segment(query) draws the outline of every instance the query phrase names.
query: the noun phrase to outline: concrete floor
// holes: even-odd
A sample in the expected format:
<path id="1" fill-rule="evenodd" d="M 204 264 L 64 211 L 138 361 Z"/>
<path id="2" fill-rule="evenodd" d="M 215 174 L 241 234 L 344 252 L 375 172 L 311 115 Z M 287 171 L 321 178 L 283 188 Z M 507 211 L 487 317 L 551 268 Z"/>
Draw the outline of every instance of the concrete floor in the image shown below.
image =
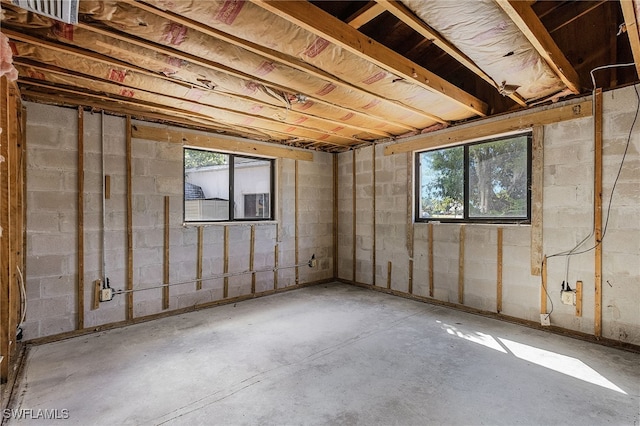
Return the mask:
<path id="1" fill-rule="evenodd" d="M 303 289 L 30 348 L 25 375 L 17 388 L 14 408 L 36 418 L 39 409 L 56 410 L 59 417 L 70 417 L 54 423 L 83 425 L 234 424 L 312 425 L 317 424 L 433 424 L 462 425 L 640 424 L 640 355 L 563 337 L 441 307 L 403 299 L 347 285 L 327 284 Z M 8 420 L 8 424 L 46 424 L 41 419 L 22 421 Z"/>

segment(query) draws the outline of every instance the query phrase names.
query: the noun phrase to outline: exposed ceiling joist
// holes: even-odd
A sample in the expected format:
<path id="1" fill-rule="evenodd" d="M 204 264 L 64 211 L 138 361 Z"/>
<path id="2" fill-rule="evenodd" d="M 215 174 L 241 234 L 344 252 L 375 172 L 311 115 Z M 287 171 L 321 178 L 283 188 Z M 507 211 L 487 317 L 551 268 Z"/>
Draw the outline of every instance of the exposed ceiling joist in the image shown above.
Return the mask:
<path id="1" fill-rule="evenodd" d="M 407 25 L 427 39 L 431 41 L 437 46 L 455 59 L 461 64 L 487 82 L 498 90 L 499 88 L 496 82 L 474 63 L 474 62 L 458 49 L 438 34 L 439 33 L 417 17 L 405 6 L 401 2 L 393 0 L 377 0 L 375 1 Z M 521 96 L 514 92 L 508 96 L 521 106 L 527 106 L 526 102 Z"/>
<path id="2" fill-rule="evenodd" d="M 637 21 L 636 10 L 636 2 L 633 0 L 621 0 L 620 2 L 624 18 L 626 28 L 626 32 L 628 36 L 635 64 L 637 74 L 640 78 L 640 35 Z"/>
<path id="3" fill-rule="evenodd" d="M 441 77 L 435 74 L 361 33 L 357 30 L 306 1 L 290 1 L 256 0 L 256 4 L 325 39 L 371 62 L 384 69 L 428 90 L 439 94 L 477 115 L 484 116 L 488 113 L 488 105 L 479 99 L 448 82 Z"/>
<path id="4" fill-rule="evenodd" d="M 358 29 L 378 16 L 386 10 L 379 4 L 373 1 L 370 1 L 357 11 L 349 17 L 347 18 L 345 22 L 354 28 Z"/>
<path id="5" fill-rule="evenodd" d="M 494 0 L 518 27 L 542 57 L 572 92 L 576 94 L 580 93 L 580 81 L 577 73 L 550 35 L 540 20 L 531 7 L 530 3 L 514 0 Z"/>

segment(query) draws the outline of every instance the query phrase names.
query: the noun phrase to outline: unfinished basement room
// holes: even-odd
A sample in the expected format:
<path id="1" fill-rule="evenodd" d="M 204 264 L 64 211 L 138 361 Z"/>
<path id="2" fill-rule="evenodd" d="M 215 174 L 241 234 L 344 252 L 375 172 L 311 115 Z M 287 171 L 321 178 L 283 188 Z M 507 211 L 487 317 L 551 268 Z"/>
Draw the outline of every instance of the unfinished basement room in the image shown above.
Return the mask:
<path id="1" fill-rule="evenodd" d="M 640 425 L 640 0 L 377 0 L 373 1 L 269 0 L 0 0 L 0 367 L 1 425 L 18 425 Z"/>

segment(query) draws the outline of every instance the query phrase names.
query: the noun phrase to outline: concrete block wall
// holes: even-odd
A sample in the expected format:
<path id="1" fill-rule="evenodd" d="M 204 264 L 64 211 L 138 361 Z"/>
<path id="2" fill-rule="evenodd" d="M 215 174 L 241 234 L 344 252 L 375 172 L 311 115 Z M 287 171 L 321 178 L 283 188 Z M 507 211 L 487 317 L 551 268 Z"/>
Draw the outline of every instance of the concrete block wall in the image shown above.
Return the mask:
<path id="1" fill-rule="evenodd" d="M 27 121 L 27 318 L 23 327 L 26 340 L 73 331 L 77 323 L 77 243 L 78 239 L 77 204 L 77 110 L 27 102 Z M 105 201 L 105 271 L 113 288 L 125 289 L 127 277 L 126 119 L 119 117 L 84 112 L 84 283 L 84 326 L 90 328 L 126 320 L 126 297 L 121 294 L 92 311 L 93 281 L 102 277 L 102 177 L 101 132 L 104 118 L 104 166 L 111 183 L 111 197 Z M 131 160 L 132 166 L 133 274 L 134 290 L 162 285 L 164 262 L 164 219 L 165 197 L 169 197 L 169 276 L 171 283 L 192 280 L 197 276 L 198 226 L 183 224 L 183 153 L 181 145 L 133 138 Z M 318 260 L 318 268 L 299 267 L 299 284 L 330 279 L 333 275 L 333 158 L 331 154 L 315 152 L 313 161 L 298 161 L 298 259 L 303 264 L 315 253 Z M 279 266 L 295 265 L 296 218 L 295 205 L 296 160 L 276 159 L 276 221 L 255 223 L 254 269 L 273 269 L 277 245 Z M 224 226 L 220 224 L 203 225 L 203 274 L 202 289 L 196 290 L 196 282 L 171 286 L 169 292 L 169 311 L 223 299 L 223 278 L 208 278 L 223 273 L 224 251 Z M 249 270 L 251 223 L 229 223 L 229 273 Z M 162 313 L 162 288 L 134 292 L 133 318 Z M 251 295 L 251 274 L 229 278 L 229 297 Z M 270 270 L 256 274 L 256 293 L 274 289 L 274 273 Z M 296 285 L 295 268 L 278 270 L 278 289 Z"/>
<path id="2" fill-rule="evenodd" d="M 503 228 L 503 269 L 502 314 L 537 322 L 540 318 L 541 277 L 532 273 L 531 227 L 527 225 L 453 224 L 433 223 L 433 255 L 434 299 L 458 304 L 460 228 L 465 225 L 464 264 L 464 305 L 490 312 L 497 312 L 497 228 Z M 369 225 L 367 208 L 372 205 L 371 169 L 364 164 L 371 156 L 371 147 L 357 149 L 356 154 L 356 282 L 373 284 L 372 272 L 377 286 L 386 287 L 388 262 L 392 261 L 391 289 L 408 293 L 410 246 L 407 242 L 407 225 L 413 231 L 413 294 L 429 298 L 428 224 L 412 223 L 407 217 L 407 197 L 413 198 L 413 188 L 407 188 L 407 173 L 413 173 L 411 159 L 405 154 L 384 156 L 383 145 L 376 146 L 375 231 Z M 569 250 L 591 233 L 593 227 L 594 167 L 593 118 L 583 118 L 544 126 L 543 205 L 543 252 L 548 256 Z M 611 206 L 610 215 L 603 244 L 602 333 L 604 337 L 640 345 L 640 172 L 640 124 L 632 132 L 629 147 Z M 594 250 L 568 258 L 558 256 L 548 259 L 548 312 L 552 309 L 551 324 L 568 329 L 593 335 L 595 322 L 594 265 Z M 633 86 L 604 93 L 604 179 L 604 216 L 606 220 L 608 202 L 635 114 L 638 101 Z M 352 281 L 352 230 L 353 152 L 338 155 L 339 207 L 339 278 Z M 560 292 L 562 280 L 567 280 L 573 289 L 577 280 L 583 281 L 583 314 L 577 317 L 574 306 L 561 304 Z M 372 238 L 376 241 L 376 264 L 374 272 L 368 262 Z M 592 236 L 581 249 L 588 249 L 595 244 Z"/>

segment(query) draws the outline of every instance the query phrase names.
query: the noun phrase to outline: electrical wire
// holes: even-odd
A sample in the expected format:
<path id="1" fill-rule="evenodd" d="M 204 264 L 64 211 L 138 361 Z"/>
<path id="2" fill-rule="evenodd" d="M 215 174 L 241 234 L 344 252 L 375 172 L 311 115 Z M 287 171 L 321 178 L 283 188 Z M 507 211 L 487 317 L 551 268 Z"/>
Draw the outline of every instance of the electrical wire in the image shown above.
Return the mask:
<path id="1" fill-rule="evenodd" d="M 607 231 L 612 203 L 617 185 L 626 159 L 633 131 L 637 121 L 640 110 L 640 96 L 637 85 L 633 85 L 636 96 L 636 109 L 633 121 L 631 125 L 628 133 L 624 151 L 612 188 L 606 211 L 606 217 L 600 241 L 596 241 L 594 245 L 584 250 L 579 250 L 583 245 L 595 235 L 595 223 L 593 224 L 591 232 L 571 249 L 545 256 L 541 264 L 544 268 L 544 262 L 550 258 L 557 257 L 566 257 L 565 274 L 565 281 L 568 286 L 569 280 L 569 264 L 571 256 L 584 254 L 597 248 L 604 240 Z M 596 84 L 594 72 L 600 70 L 621 67 L 635 66 L 635 63 L 627 63 L 623 64 L 614 64 L 597 67 L 591 70 L 590 74 L 593 86 L 593 99 L 595 99 Z M 542 283 L 545 293 L 551 304 L 551 310 L 547 315 L 547 319 L 553 310 L 553 302 L 547 290 L 546 285 Z"/>
<path id="2" fill-rule="evenodd" d="M 24 283 L 24 278 L 20 266 L 16 265 L 17 270 L 20 281 L 21 304 L 21 318 L 20 323 L 17 325 L 20 326 L 24 323 L 26 316 L 27 299 L 26 295 L 26 291 Z"/>

